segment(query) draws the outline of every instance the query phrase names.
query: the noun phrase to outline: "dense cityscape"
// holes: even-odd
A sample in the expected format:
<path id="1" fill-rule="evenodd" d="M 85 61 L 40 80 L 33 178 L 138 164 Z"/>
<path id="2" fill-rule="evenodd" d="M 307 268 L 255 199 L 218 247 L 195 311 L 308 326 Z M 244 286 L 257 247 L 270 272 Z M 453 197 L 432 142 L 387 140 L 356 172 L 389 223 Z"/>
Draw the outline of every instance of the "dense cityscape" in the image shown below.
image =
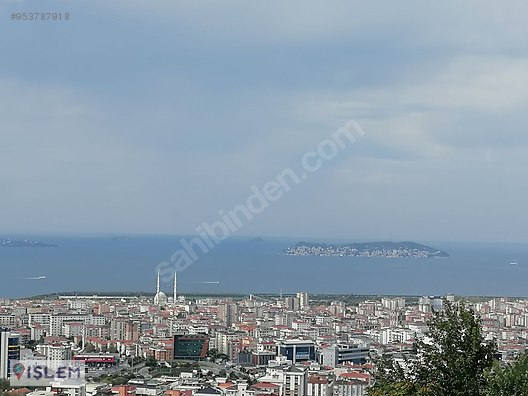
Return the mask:
<path id="1" fill-rule="evenodd" d="M 399 362 L 412 353 L 414 341 L 423 337 L 433 312 L 442 311 L 445 301 L 455 301 L 455 296 L 391 297 L 313 296 L 303 292 L 285 296 L 254 295 L 235 297 L 210 296 L 189 298 L 178 294 L 175 279 L 172 297 L 159 289 L 159 278 L 155 297 L 87 295 L 60 295 L 55 297 L 12 300 L 0 299 L 0 378 L 5 380 L 10 376 L 9 365 L 12 360 L 45 360 L 50 364 L 66 360 L 81 361 L 86 365 L 86 384 L 70 384 L 55 381 L 46 389 L 18 389 L 17 393 L 38 396 L 65 394 L 74 396 L 97 395 L 195 396 L 210 395 L 249 396 L 350 396 L 366 395 L 373 383 L 377 359 L 383 355 L 389 355 Z M 528 301 L 520 299 L 481 298 L 469 303 L 482 319 L 482 329 L 486 339 L 497 341 L 500 358 L 504 362 L 512 361 L 528 347 Z"/>
<path id="2" fill-rule="evenodd" d="M 0 396 L 528 396 L 528 117 L 528 0 L 437 1 L 183 0 L 70 1 L 0 0 Z"/>

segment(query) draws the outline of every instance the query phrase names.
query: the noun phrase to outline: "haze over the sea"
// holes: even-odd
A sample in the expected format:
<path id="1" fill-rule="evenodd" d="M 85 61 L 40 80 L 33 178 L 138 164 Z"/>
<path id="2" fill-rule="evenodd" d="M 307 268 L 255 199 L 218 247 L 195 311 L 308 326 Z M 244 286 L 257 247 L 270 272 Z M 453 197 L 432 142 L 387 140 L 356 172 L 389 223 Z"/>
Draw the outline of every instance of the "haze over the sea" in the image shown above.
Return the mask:
<path id="1" fill-rule="evenodd" d="M 234 238 L 225 241 L 178 275 L 180 293 L 277 293 L 291 293 L 302 290 L 312 293 L 425 295 L 453 293 L 465 295 L 528 296 L 526 285 L 528 278 L 528 246 L 521 244 L 497 244 L 425 242 L 430 245 L 448 251 L 451 257 L 423 259 L 294 256 L 281 255 L 282 250 L 298 240 L 265 238 L 261 241 L 254 241 L 249 238 Z M 134 291 L 155 292 L 156 268 L 159 263 L 167 260 L 179 246 L 180 237 L 138 236 L 123 240 L 116 240 L 108 236 L 78 237 L 32 236 L 43 242 L 59 244 L 59 248 L 0 248 L 0 266 L 5 269 L 0 280 L 0 297 L 20 297 L 46 293 L 72 291 Z M 172 283 L 164 282 L 161 288 L 171 294 Z M 43 280 L 26 279 L 40 276 L 47 276 Z M 509 265 L 514 260 L 518 265 Z"/>

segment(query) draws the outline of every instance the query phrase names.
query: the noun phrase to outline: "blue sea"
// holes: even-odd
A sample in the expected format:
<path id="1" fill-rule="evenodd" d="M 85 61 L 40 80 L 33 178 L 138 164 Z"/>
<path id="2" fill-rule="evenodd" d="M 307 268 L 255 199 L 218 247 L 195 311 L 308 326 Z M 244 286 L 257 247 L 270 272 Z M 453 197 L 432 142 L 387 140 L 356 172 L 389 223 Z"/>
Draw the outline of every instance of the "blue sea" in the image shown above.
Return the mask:
<path id="1" fill-rule="evenodd" d="M 178 275 L 179 291 L 183 293 L 271 293 L 305 291 L 312 293 L 421 295 L 453 293 L 459 295 L 528 296 L 528 245 L 515 244 L 421 242 L 449 252 L 449 258 L 419 259 L 290 256 L 280 255 L 281 251 L 300 240 L 275 239 L 253 240 L 249 238 L 233 238 L 223 242 Z M 58 244 L 57 248 L 0 248 L 0 297 L 23 297 L 46 293 L 78 291 L 133 291 L 154 292 L 156 285 L 156 266 L 170 257 L 179 247 L 180 237 L 156 236 L 137 236 L 124 240 L 116 240 L 109 236 L 76 237 L 30 236 L 35 240 L 45 243 Z M 170 294 L 173 285 L 166 283 L 161 287 Z M 29 278 L 46 276 L 39 280 Z M 518 265 L 509 265 L 514 260 Z"/>

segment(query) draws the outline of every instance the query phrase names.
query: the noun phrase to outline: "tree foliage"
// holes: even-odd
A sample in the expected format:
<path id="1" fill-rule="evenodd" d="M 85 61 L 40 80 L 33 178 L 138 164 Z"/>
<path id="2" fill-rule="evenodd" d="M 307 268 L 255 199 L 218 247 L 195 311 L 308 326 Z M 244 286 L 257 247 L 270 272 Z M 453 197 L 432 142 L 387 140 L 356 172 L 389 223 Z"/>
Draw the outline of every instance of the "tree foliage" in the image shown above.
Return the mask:
<path id="1" fill-rule="evenodd" d="M 528 396 L 528 354 L 524 353 L 511 365 L 501 367 L 497 364 L 487 373 L 488 385 L 485 395 L 488 396 Z"/>
<path id="2" fill-rule="evenodd" d="M 380 362 L 377 383 L 371 391 L 369 395 L 404 396 L 480 396 L 485 395 L 488 378 L 486 374 L 493 367 L 496 350 L 495 342 L 486 342 L 483 337 L 479 317 L 462 303 L 457 304 L 446 302 L 444 310 L 434 314 L 433 318 L 428 322 L 429 328 L 423 339 L 415 343 L 416 359 L 405 363 L 406 369 L 392 359 L 386 359 Z"/>
<path id="3" fill-rule="evenodd" d="M 401 382 L 385 383 L 382 385 L 378 385 L 371 389 L 368 393 L 369 396 L 415 396 L 425 394 L 420 392 L 418 385 L 410 381 L 399 381 Z"/>
<path id="4" fill-rule="evenodd" d="M 11 389 L 10 383 L 9 380 L 1 379 L 0 380 L 0 391 L 4 391 L 10 389 Z"/>
<path id="5" fill-rule="evenodd" d="M 9 392 L 12 388 L 10 384 L 9 380 L 4 379 L 0 379 L 0 396 L 5 396 L 9 395 Z"/>
<path id="6" fill-rule="evenodd" d="M 476 396 L 482 395 L 486 383 L 485 370 L 492 367 L 497 350 L 494 342 L 488 343 L 483 338 L 480 319 L 473 311 L 461 303 L 453 304 L 446 302 L 444 311 L 436 314 L 429 322 L 429 329 L 425 336 L 432 342 L 421 340 L 417 342 L 416 347 L 422 363 L 417 365 L 415 372 L 418 382 L 429 387 L 431 391 L 431 395 Z"/>
<path id="7" fill-rule="evenodd" d="M 148 367 L 156 367 L 157 365 L 157 360 L 152 356 L 148 356 L 145 361 L 145 365 Z"/>

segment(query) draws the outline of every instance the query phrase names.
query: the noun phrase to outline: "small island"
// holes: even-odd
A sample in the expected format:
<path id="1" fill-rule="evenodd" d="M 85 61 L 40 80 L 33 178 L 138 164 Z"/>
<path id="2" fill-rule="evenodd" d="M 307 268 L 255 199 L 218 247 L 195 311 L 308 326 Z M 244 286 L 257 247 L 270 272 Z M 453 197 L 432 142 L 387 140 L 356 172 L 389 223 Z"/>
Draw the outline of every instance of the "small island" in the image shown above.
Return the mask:
<path id="1" fill-rule="evenodd" d="M 286 248 L 282 253 L 286 255 L 305 256 L 329 256 L 352 257 L 385 258 L 422 258 L 445 257 L 450 256 L 447 252 L 428 246 L 413 242 L 406 241 L 402 242 L 373 242 L 357 243 L 331 244 L 304 242 L 300 242 L 293 246 Z"/>
<path id="2" fill-rule="evenodd" d="M 29 247 L 33 248 L 46 247 L 58 247 L 57 245 L 53 244 L 46 244 L 41 242 L 24 239 L 25 240 L 23 240 L 0 239 L 0 247 L 3 248 L 18 248 Z"/>

